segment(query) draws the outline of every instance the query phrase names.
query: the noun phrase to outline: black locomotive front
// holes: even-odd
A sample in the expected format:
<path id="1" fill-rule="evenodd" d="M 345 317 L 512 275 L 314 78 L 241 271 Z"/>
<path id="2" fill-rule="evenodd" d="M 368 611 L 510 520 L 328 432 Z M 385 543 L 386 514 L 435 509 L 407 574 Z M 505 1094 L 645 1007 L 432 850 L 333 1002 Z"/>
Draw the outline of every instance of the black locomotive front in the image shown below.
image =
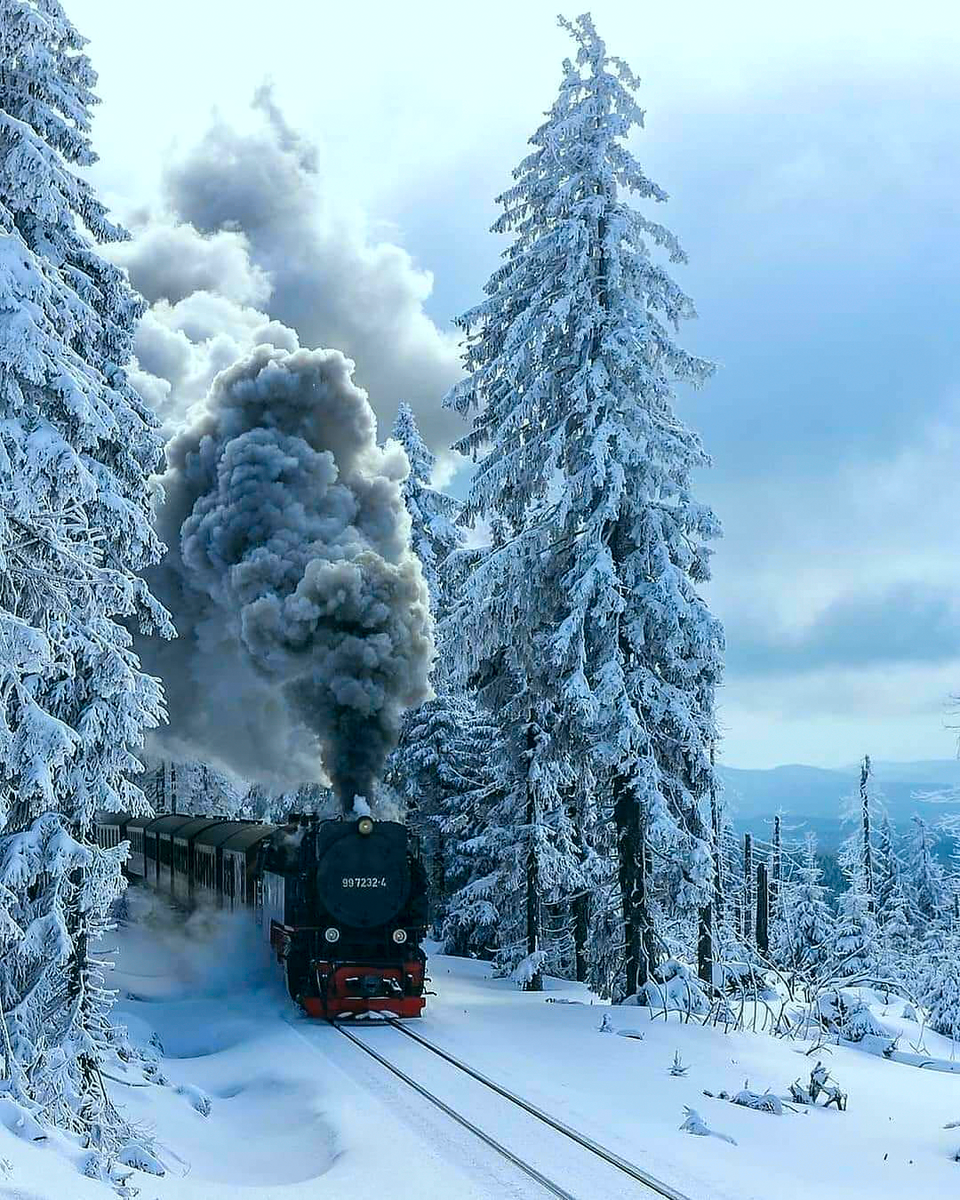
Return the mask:
<path id="1" fill-rule="evenodd" d="M 276 830 L 264 844 L 261 873 L 264 932 L 285 968 L 290 994 L 312 1015 L 330 1018 L 379 1010 L 402 1016 L 419 1016 L 423 1006 L 425 957 L 421 945 L 428 919 L 425 875 L 416 844 L 404 825 L 363 816 L 357 819 L 326 821 L 292 814 L 286 825 Z"/>

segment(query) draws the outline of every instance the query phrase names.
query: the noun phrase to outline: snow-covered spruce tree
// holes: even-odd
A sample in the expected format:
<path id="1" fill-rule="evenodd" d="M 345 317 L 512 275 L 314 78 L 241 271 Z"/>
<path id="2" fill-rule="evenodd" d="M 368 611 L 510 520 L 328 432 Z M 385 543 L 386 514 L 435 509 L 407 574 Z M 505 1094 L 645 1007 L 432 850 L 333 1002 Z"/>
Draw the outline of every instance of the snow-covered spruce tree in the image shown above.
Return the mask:
<path id="1" fill-rule="evenodd" d="M 710 859 L 699 810 L 712 778 L 708 748 L 718 739 L 712 704 L 722 662 L 723 632 L 696 590 L 709 576 L 709 543 L 720 533 L 715 515 L 691 494 L 690 475 L 709 462 L 698 437 L 681 422 L 671 406 L 674 384 L 702 384 L 713 365 L 682 350 L 671 333 L 694 314 L 693 304 L 650 253 L 653 246 L 677 264 L 686 259 L 674 235 L 625 202 L 666 200 L 623 144 L 644 116 L 632 97 L 638 82 L 624 62 L 610 56 L 587 15 L 563 24 L 577 42 L 576 63 L 565 61 L 560 93 L 500 203 L 504 211 L 493 228 L 514 238 L 486 287 L 487 299 L 461 318 L 468 376 L 448 394 L 447 403 L 474 419 L 457 449 L 480 458 L 466 505 L 467 517 L 491 520 L 494 541 L 468 582 L 468 639 L 475 654 L 492 658 L 500 648 L 515 647 L 530 694 L 550 709 L 563 733 L 552 745 L 568 762 L 585 763 L 602 783 L 615 830 L 626 946 L 626 991 L 635 992 L 660 954 L 646 862 L 662 873 L 666 903 L 686 908 L 710 900 Z"/>
<path id="2" fill-rule="evenodd" d="M 541 990 L 543 970 L 560 971 L 562 947 L 549 936 L 546 905 L 561 905 L 566 897 L 581 890 L 584 883 L 568 799 L 573 788 L 574 767 L 553 741 L 563 736 L 554 709 L 534 695 L 516 654 L 507 652 L 474 682 L 478 701 L 499 727 L 493 771 L 491 802 L 479 809 L 476 835 L 460 846 L 460 853 L 491 864 L 481 877 L 472 872 L 468 885 L 450 898 L 450 920 L 461 924 L 474 899 L 482 899 L 496 911 L 496 966 L 500 973 L 509 974 L 527 990 Z"/>
<path id="3" fill-rule="evenodd" d="M 96 1065 L 110 1037 L 106 1016 L 111 1001 L 90 951 L 122 886 L 119 858 L 90 844 L 96 809 L 139 809 L 143 796 L 129 778 L 140 766 L 132 752 L 161 717 L 160 685 L 139 671 L 125 619 L 170 632 L 166 617 L 136 573 L 159 558 L 160 548 L 150 526 L 147 479 L 160 460 L 160 444 L 153 419 L 129 384 L 124 371 L 141 305 L 120 271 L 99 256 L 94 244 L 123 237 L 76 169 L 95 161 L 88 135 L 95 77 L 78 35 L 55 0 L 0 0 L 0 670 L 0 856 L 6 922 L 0 969 L 0 1001 L 5 1023 L 5 1073 L 23 1100 L 42 1102 L 44 1119 L 84 1133 L 109 1151 L 122 1126 L 105 1096 Z"/>
<path id="4" fill-rule="evenodd" d="M 837 979 L 859 981 L 875 976 L 882 954 L 876 920 L 872 910 L 872 899 L 867 890 L 866 880 L 858 874 L 851 882 L 850 886 L 840 897 L 832 942 L 829 966 L 831 974 Z"/>
<path id="5" fill-rule="evenodd" d="M 876 910 L 876 850 L 873 843 L 874 814 L 878 801 L 872 781 L 872 766 L 870 758 L 867 754 L 860 763 L 859 786 L 854 800 L 856 820 L 854 829 L 847 839 L 840 855 L 841 866 L 851 885 L 855 879 L 859 890 L 866 898 L 871 911 Z"/>
<path id="6" fill-rule="evenodd" d="M 908 901 L 899 883 L 897 887 L 887 898 L 881 911 L 880 942 L 881 949 L 879 974 L 884 981 L 905 986 L 917 978 L 917 966 L 910 952 L 914 942 L 914 932 L 910 922 Z"/>
<path id="7" fill-rule="evenodd" d="M 942 868 L 934 854 L 934 836 L 927 822 L 916 814 L 911 820 L 911 829 L 906 842 L 906 882 L 920 936 L 927 936 L 943 915 L 947 900 Z"/>
<path id="8" fill-rule="evenodd" d="M 942 950 L 932 957 L 923 976 L 920 999 L 927 1010 L 931 1026 L 938 1032 L 960 1042 L 960 938 L 955 932 L 945 939 Z"/>
<path id="9" fill-rule="evenodd" d="M 507 760 L 499 721 L 471 695 L 450 692 L 443 706 L 431 701 L 418 712 L 423 728 L 411 741 L 410 779 L 424 804 L 428 805 L 438 834 L 431 866 L 436 921 L 449 953 L 490 957 L 500 949 L 501 914 L 505 908 L 498 869 L 502 856 L 496 852 L 491 833 L 504 800 L 503 781 Z"/>
<path id="10" fill-rule="evenodd" d="M 875 893 L 878 918 L 881 924 L 885 923 L 891 910 L 903 901 L 902 886 L 903 865 L 896 844 L 894 829 L 888 814 L 884 813 L 881 822 L 875 857 Z"/>
<path id="11" fill-rule="evenodd" d="M 190 762 L 181 765 L 182 776 L 181 793 L 184 798 L 182 811 L 229 818 L 234 818 L 239 814 L 243 801 L 243 789 L 238 779 L 208 764 L 201 762 Z"/>
<path id="12" fill-rule="evenodd" d="M 435 457 L 423 441 L 412 409 L 401 401 L 391 437 L 404 448 L 410 464 L 410 472 L 403 486 L 404 501 L 411 521 L 411 545 L 421 561 L 429 592 L 432 614 L 438 627 L 438 651 L 433 673 L 433 684 L 438 696 L 421 709 L 407 714 L 400 742 L 388 765 L 388 776 L 410 803 L 411 816 L 416 820 L 432 811 L 424 801 L 419 803 L 407 777 L 406 763 L 409 757 L 423 759 L 410 739 L 426 736 L 431 740 L 431 748 L 422 753 L 444 756 L 443 739 L 453 727 L 452 712 L 445 711 L 456 706 L 451 690 L 453 686 L 449 668 L 449 646 L 445 650 L 440 632 L 448 606 L 448 572 L 443 569 L 444 562 L 463 542 L 463 532 L 456 524 L 461 507 L 458 501 L 430 485 L 436 462 Z"/>
<path id="13" fill-rule="evenodd" d="M 796 875 L 784 888 L 781 907 L 782 917 L 776 928 L 774 951 L 775 959 L 787 969 L 813 979 L 820 975 L 831 953 L 835 925 L 833 915 L 824 898 L 825 889 L 822 883 L 822 871 L 816 854 L 816 840 L 813 834 L 808 834 L 804 844 L 801 865 L 797 868 Z"/>
<path id="14" fill-rule="evenodd" d="M 447 848 L 444 814 L 454 815 L 460 790 L 461 721 L 467 718 L 464 696 L 458 691 L 449 668 L 449 646 L 443 646 L 442 619 L 448 608 L 448 573 L 444 568 L 445 561 L 463 542 L 463 531 L 455 524 L 461 508 L 459 502 L 430 485 L 437 460 L 422 439 L 412 408 L 401 401 L 391 437 L 404 448 L 411 468 L 402 490 L 411 525 L 411 545 L 421 561 L 430 596 L 431 610 L 438 627 L 437 653 L 432 680 L 436 696 L 416 710 L 406 713 L 399 743 L 388 761 L 386 780 L 405 800 L 408 821 L 420 836 L 433 885 L 433 910 L 437 928 L 443 927 L 445 917 Z M 468 767 L 467 778 L 476 774 Z"/>
<path id="15" fill-rule="evenodd" d="M 430 485 L 436 464 L 435 457 L 423 441 L 413 411 L 407 403 L 401 401 L 391 435 L 404 449 L 410 463 L 410 472 L 403 486 L 405 504 L 411 519 L 411 544 L 421 562 L 428 587 L 435 619 L 440 620 L 445 613 L 444 578 L 440 568 L 445 558 L 463 543 L 463 531 L 457 525 L 461 507 L 460 502 Z"/>

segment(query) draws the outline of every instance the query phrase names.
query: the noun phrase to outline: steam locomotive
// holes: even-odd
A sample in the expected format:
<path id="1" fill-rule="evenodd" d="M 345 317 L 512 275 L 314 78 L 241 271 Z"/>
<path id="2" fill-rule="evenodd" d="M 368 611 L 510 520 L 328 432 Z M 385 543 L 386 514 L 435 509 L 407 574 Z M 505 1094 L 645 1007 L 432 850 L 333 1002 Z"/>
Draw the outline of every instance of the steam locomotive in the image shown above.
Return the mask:
<path id="1" fill-rule="evenodd" d="M 428 919 L 426 877 L 417 842 L 404 825 L 367 816 L 329 820 L 292 812 L 282 826 L 169 813 L 156 818 L 100 813 L 95 827 L 99 845 L 109 847 L 130 842 L 125 870 L 130 880 L 143 882 L 188 908 L 206 905 L 249 913 L 262 929 L 263 937 L 282 966 L 290 995 L 310 1016 L 332 1020 L 374 1011 L 415 1018 L 423 1012 L 426 960 L 422 945 Z"/>

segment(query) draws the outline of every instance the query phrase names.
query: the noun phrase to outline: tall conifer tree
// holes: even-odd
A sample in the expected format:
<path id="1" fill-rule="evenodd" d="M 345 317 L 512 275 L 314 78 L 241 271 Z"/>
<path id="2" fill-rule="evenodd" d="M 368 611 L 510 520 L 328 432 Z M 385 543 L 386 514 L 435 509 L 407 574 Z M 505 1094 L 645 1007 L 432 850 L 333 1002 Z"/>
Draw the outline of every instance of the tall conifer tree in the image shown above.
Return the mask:
<path id="1" fill-rule="evenodd" d="M 141 303 L 119 270 L 98 255 L 95 244 L 125 237 L 77 170 L 96 161 L 88 140 L 95 76 L 78 35 L 57 0 L 0 0 L 0 493 L 0 795 L 2 902 L 8 914 L 0 971 L 0 1002 L 5 1016 L 7 1072 L 27 1099 L 42 1099 L 47 1117 L 103 1140 L 116 1125 L 96 1069 L 110 1030 L 105 1019 L 110 1000 L 88 948 L 122 885 L 119 856 L 91 846 L 94 811 L 143 808 L 142 794 L 129 777 L 140 770 L 132 751 L 161 716 L 160 685 L 140 672 L 125 620 L 169 631 L 166 615 L 151 597 L 137 572 L 158 560 L 160 548 L 150 525 L 147 478 L 161 459 L 156 424 L 124 374 Z"/>
<path id="2" fill-rule="evenodd" d="M 462 317 L 467 376 L 446 401 L 473 421 L 457 449 L 479 458 L 465 511 L 491 522 L 494 540 L 469 580 L 466 639 L 475 657 L 516 654 L 525 690 L 540 708 L 539 729 L 550 728 L 549 755 L 585 767 L 580 802 L 567 807 L 583 826 L 586 794 L 598 780 L 606 801 L 596 815 L 614 824 L 626 942 L 626 989 L 635 992 L 660 952 L 648 864 L 655 864 L 660 895 L 673 906 L 695 906 L 710 899 L 710 859 L 699 809 L 713 779 L 709 751 L 717 735 L 712 704 L 722 661 L 723 632 L 696 590 L 709 576 L 709 544 L 720 532 L 715 515 L 692 495 L 690 473 L 709 462 L 699 439 L 673 412 L 674 385 L 700 385 L 713 365 L 684 351 L 672 337 L 680 322 L 695 315 L 693 305 L 650 251 L 656 248 L 675 264 L 686 260 L 674 235 L 626 202 L 665 201 L 666 195 L 644 172 L 623 143 L 644 118 L 633 97 L 638 81 L 623 61 L 611 56 L 587 15 L 562 24 L 577 42 L 576 62 L 565 61 L 560 93 L 499 203 L 504 209 L 493 230 L 513 237 L 502 264 L 486 285 L 487 299 Z M 547 827 L 556 828 L 555 814 L 544 811 Z"/>

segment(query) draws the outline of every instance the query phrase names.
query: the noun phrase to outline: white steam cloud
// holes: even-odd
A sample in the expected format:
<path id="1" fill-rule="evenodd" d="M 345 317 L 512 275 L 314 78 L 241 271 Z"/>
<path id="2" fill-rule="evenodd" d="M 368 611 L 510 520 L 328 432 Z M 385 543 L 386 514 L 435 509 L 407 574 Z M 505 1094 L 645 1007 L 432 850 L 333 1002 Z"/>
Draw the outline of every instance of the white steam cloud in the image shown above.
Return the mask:
<path id="1" fill-rule="evenodd" d="M 315 148 L 289 128 L 268 86 L 258 90 L 253 103 L 264 119 L 260 131 L 240 133 L 218 118 L 197 146 L 166 168 L 163 179 L 164 211 L 132 217 L 133 240 L 110 249 L 114 260 L 128 268 L 133 285 L 152 303 L 136 340 L 137 368 L 133 381 L 162 416 L 168 431 L 176 430 L 204 397 L 216 373 L 264 341 L 291 351 L 301 345 L 337 347 L 355 361 L 357 383 L 368 391 L 382 425 L 389 429 L 401 398 L 413 406 L 426 441 L 439 456 L 441 473 L 452 471 L 456 459 L 448 447 L 461 431 L 459 418 L 441 406 L 442 397 L 461 372 L 456 333 L 442 333 L 423 309 L 432 289 L 432 275 L 416 266 L 405 249 L 370 237 L 362 218 L 335 212 L 324 201 Z"/>

